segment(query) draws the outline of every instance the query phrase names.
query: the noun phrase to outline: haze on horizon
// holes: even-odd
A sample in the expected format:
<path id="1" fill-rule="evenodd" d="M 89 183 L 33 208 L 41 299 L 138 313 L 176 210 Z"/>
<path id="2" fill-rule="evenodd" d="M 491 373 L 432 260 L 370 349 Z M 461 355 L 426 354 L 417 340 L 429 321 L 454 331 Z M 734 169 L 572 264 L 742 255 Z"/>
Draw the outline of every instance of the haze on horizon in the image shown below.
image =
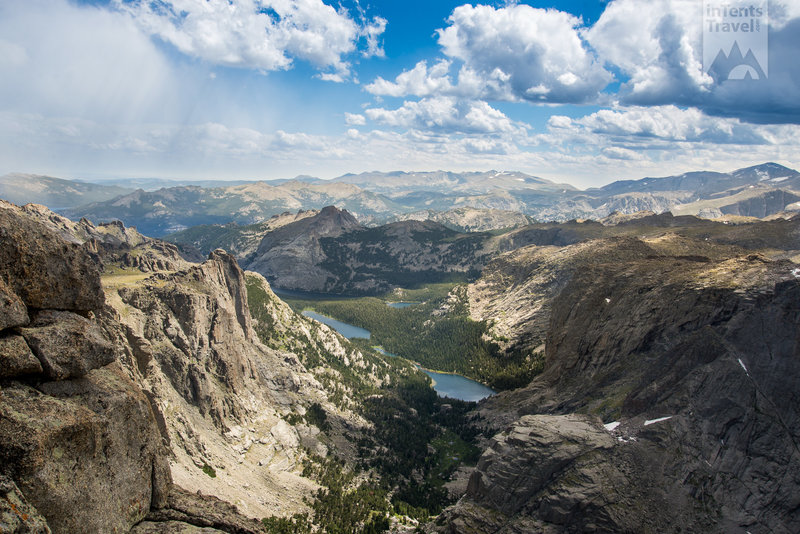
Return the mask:
<path id="1" fill-rule="evenodd" d="M 771 160 L 796 169 L 800 160 L 800 65 L 795 60 L 800 50 L 800 3 L 790 0 L 769 1 L 769 77 L 765 80 L 730 80 L 718 83 L 703 71 L 702 2 L 691 0 L 653 0 L 642 10 L 642 0 L 462 3 L 450 1 L 358 2 L 247 0 L 32 0 L 0 3 L 0 139 L 0 172 L 31 172 L 67 178 L 151 177 L 179 179 L 272 179 L 308 175 L 324 178 L 368 171 L 449 171 L 514 170 L 584 188 L 622 179 L 661 176 L 702 169 L 727 171 Z"/>

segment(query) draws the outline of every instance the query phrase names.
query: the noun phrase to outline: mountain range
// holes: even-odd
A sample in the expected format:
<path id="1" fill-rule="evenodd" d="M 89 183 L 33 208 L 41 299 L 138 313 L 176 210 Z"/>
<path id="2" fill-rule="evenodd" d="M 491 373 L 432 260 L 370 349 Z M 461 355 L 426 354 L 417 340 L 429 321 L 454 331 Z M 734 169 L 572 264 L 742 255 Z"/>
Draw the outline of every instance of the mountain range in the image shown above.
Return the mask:
<path id="1" fill-rule="evenodd" d="M 378 533 L 679 532 L 798 532 L 800 474 L 798 386 L 800 382 L 798 216 L 762 221 L 713 221 L 687 215 L 641 214 L 590 221 L 533 224 L 505 232 L 460 233 L 431 221 L 401 221 L 370 229 L 338 207 L 274 217 L 252 250 L 252 266 L 271 270 L 277 283 L 307 279 L 327 290 L 371 282 L 406 283 L 389 277 L 413 271 L 417 280 L 462 269 L 474 271 L 468 280 L 433 297 L 432 286 L 361 299 L 339 299 L 337 309 L 390 318 L 384 326 L 453 350 L 466 374 L 484 357 L 521 377 L 478 405 L 436 396 L 427 377 L 405 359 L 373 351 L 372 341 L 351 342 L 278 299 L 262 275 L 243 271 L 233 255 L 218 249 L 190 263 L 175 245 L 146 236 L 117 222 L 72 221 L 39 205 L 16 206 L 0 201 L 0 528 L 3 532 L 173 534 L 181 532 L 267 534 L 326 532 Z M 421 301 L 403 311 L 386 305 L 406 298 Z"/>
<path id="2" fill-rule="evenodd" d="M 433 218 L 454 229 L 486 230 L 525 224 L 518 214 L 540 221 L 565 221 L 571 219 L 601 219 L 615 212 L 626 214 L 647 210 L 657 213 L 668 211 L 714 218 L 729 216 L 765 217 L 800 208 L 800 173 L 772 162 L 727 173 L 702 171 L 666 177 L 619 181 L 601 187 L 584 190 L 517 172 L 404 172 L 348 174 L 328 181 L 309 177 L 221 186 L 182 185 L 151 190 L 122 188 L 123 182 L 107 185 L 91 184 L 30 175 L 6 175 L 0 179 L 0 196 L 18 203 L 34 202 L 44 204 L 75 220 L 85 217 L 97 221 L 120 220 L 148 235 L 157 237 L 198 225 L 219 224 L 249 225 L 267 221 L 274 215 L 288 211 L 315 210 L 331 205 L 348 210 L 361 224 L 376 225 L 399 220 Z M 463 223 L 469 220 L 484 220 L 479 224 Z"/>

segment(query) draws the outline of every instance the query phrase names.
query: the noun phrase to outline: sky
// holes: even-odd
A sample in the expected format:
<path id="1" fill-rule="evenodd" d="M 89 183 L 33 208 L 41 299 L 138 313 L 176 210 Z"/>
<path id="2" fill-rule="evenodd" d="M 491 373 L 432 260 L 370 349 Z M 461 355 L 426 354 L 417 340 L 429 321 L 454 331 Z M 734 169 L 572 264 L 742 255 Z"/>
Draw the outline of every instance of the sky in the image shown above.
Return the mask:
<path id="1" fill-rule="evenodd" d="M 694 170 L 727 171 L 769 161 L 800 168 L 800 7 L 800 0 L 555 0 L 469 4 L 445 0 L 340 0 L 0 0 L 0 173 L 23 172 L 86 180 L 143 177 L 182 179 L 272 179 L 308 175 L 324 178 L 369 171 L 453 171 L 514 170 L 581 187 L 596 186 L 622 179 L 672 175 Z M 709 67 L 715 51 L 734 57 L 732 39 L 742 42 L 742 63 L 751 49 L 762 70 L 747 65 L 720 71 Z M 710 22 L 746 24 L 726 33 L 711 33 Z M 709 11 L 724 5 L 741 7 L 737 12 Z"/>

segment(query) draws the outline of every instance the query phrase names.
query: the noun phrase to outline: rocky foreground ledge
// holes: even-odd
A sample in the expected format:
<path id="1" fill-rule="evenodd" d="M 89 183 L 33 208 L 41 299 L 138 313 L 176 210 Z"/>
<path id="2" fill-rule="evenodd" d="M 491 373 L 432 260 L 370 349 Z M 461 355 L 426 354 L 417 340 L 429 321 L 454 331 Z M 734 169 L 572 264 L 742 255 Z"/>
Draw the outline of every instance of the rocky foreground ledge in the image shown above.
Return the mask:
<path id="1" fill-rule="evenodd" d="M 259 523 L 239 515 L 235 508 L 217 499 L 183 491 L 172 483 L 167 450 L 149 399 L 120 363 L 121 351 L 112 310 L 105 305 L 97 258 L 91 251 L 97 243 L 82 245 L 69 242 L 48 226 L 27 216 L 21 208 L 5 203 L 0 204 L 0 533 L 40 533 L 261 532 Z"/>

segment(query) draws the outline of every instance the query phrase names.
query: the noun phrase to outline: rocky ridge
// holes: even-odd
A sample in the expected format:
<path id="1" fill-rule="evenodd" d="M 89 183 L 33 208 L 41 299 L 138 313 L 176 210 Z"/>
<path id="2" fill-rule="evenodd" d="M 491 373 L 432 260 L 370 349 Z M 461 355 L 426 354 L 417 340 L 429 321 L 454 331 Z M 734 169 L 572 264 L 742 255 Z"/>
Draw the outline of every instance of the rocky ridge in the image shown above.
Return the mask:
<path id="1" fill-rule="evenodd" d="M 258 272 L 281 288 L 311 292 L 348 293 L 382 293 L 400 285 L 418 283 L 422 275 L 442 279 L 453 273 L 467 273 L 481 268 L 485 261 L 483 246 L 487 234 L 461 234 L 431 221 L 402 221 L 374 228 L 363 227 L 346 211 L 331 206 L 325 208 L 316 215 L 274 230 L 264 237 L 254 255 L 242 261 L 248 269 Z"/>
<path id="2" fill-rule="evenodd" d="M 261 525 L 247 517 L 282 516 L 307 509 L 302 498 L 311 496 L 319 485 L 301 475 L 300 460 L 310 451 L 320 456 L 354 454 L 351 440 L 369 425 L 348 408 L 348 390 L 339 386 L 335 405 L 320 381 L 330 383 L 332 371 L 319 366 L 311 374 L 297 358 L 310 350 L 359 369 L 359 375 L 380 385 L 384 373 L 355 350 L 346 348 L 332 330 L 296 315 L 275 297 L 264 279 L 255 274 L 246 276 L 231 255 L 217 250 L 200 266 L 182 260 L 173 246 L 151 241 L 118 224 L 95 226 L 84 220 L 74 224 L 38 206 L 17 207 L 6 203 L 0 206 L 0 308 L 0 404 L 0 458 L 0 525 L 17 532 L 117 532 L 261 532 Z M 324 436 L 316 426 L 286 419 L 300 417 L 313 402 L 326 411 L 329 423 Z M 252 320 L 248 302 L 251 286 L 264 295 L 260 317 L 270 317 L 266 325 Z M 146 253 L 154 260 L 127 266 L 124 258 Z M 98 502 L 86 506 L 87 490 Z"/>
<path id="3" fill-rule="evenodd" d="M 800 317 L 796 303 L 800 293 L 797 264 L 775 257 L 668 233 L 644 239 L 630 237 L 580 243 L 558 250 L 522 249 L 499 259 L 469 291 L 475 312 L 491 315 L 503 307 L 513 311 L 498 322 L 512 345 L 545 346 L 545 368 L 541 375 L 525 388 L 500 394 L 481 403 L 478 411 L 490 427 L 502 432 L 492 437 L 469 483 L 466 495 L 428 529 L 438 532 L 740 532 L 794 532 L 800 525 L 797 496 L 800 467 L 797 430 L 798 408 L 786 399 L 797 397 Z M 484 304 L 494 294 L 501 303 Z"/>
<path id="4" fill-rule="evenodd" d="M 41 224 L 7 204 L 0 206 L 0 274 L 2 294 L 0 316 L 5 318 L 0 337 L 0 381 L 0 433 L 1 483 L 0 516 L 9 532 L 127 532 L 153 509 L 166 507 L 171 485 L 170 473 L 154 414 L 146 396 L 138 389 L 117 360 L 120 355 L 104 320 L 106 313 L 98 266 L 83 246 L 65 242 Z"/>

